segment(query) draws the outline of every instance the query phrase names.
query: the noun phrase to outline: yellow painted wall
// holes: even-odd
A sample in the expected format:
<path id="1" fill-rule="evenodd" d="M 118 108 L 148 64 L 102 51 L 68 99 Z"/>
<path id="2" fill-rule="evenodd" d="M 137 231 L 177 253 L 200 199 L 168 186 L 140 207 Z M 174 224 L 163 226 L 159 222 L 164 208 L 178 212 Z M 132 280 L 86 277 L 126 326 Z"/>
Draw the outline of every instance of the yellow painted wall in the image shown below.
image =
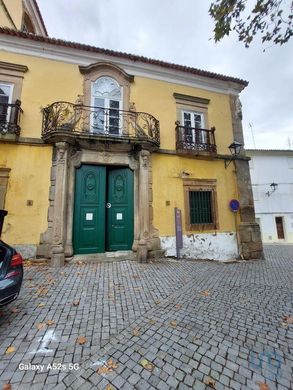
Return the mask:
<path id="1" fill-rule="evenodd" d="M 232 168 L 225 170 L 224 165 L 224 161 L 207 161 L 195 159 L 155 153 L 152 158 L 153 180 L 153 194 L 154 225 L 159 231 L 161 236 L 175 235 L 174 218 L 174 207 L 179 207 L 182 211 L 182 221 L 184 234 L 193 233 L 200 233 L 200 231 L 187 231 L 185 227 L 185 210 L 183 180 L 179 175 L 183 171 L 189 173 L 188 179 L 217 179 L 217 199 L 219 228 L 216 232 L 226 232 L 235 231 L 235 225 L 234 216 L 229 208 L 229 201 L 234 198 L 238 198 L 235 183 L 235 175 Z M 166 206 L 166 201 L 170 201 L 170 205 Z M 202 233 L 208 232 L 204 230 Z"/>
<path id="2" fill-rule="evenodd" d="M 21 29 L 22 19 L 23 8 L 22 7 L 22 0 L 2 0 L 5 5 L 17 29 L 19 30 Z M 7 16 L 4 10 L 2 5 L 0 5 L 0 26 L 12 28 L 14 29 L 15 28 Z"/>
<path id="3" fill-rule="evenodd" d="M 177 119 L 175 98 L 173 96 L 173 92 L 210 99 L 208 107 L 208 115 L 209 127 L 216 126 L 215 133 L 218 153 L 229 153 L 228 146 L 233 141 L 232 124 L 228 95 L 203 90 L 141 77 L 135 77 L 135 81 L 131 85 L 130 101 L 135 102 L 137 111 L 148 112 L 160 120 L 161 148 L 175 150 L 175 123 Z M 51 60 L 2 52 L 1 57 L 5 61 L 27 65 L 29 70 L 24 77 L 21 100 L 24 113 L 22 120 L 22 136 L 29 137 L 40 137 L 42 116 L 40 110 L 50 103 L 63 100 L 75 103 L 78 94 L 83 94 L 83 77 L 79 71 L 78 66 Z"/>
<path id="4" fill-rule="evenodd" d="M 50 171 L 52 155 L 52 146 L 29 146 L 0 143 L 0 167 L 6 167 L 11 169 L 8 181 L 8 186 L 5 203 L 5 208 L 9 213 L 5 220 L 3 233 L 1 238 L 11 244 L 39 244 L 40 234 L 47 229 L 47 214 L 49 203 L 48 199 L 50 180 Z M 33 200 L 33 206 L 27 206 L 27 200 Z"/>
<path id="5" fill-rule="evenodd" d="M 155 80 L 140 77 L 136 77 L 131 89 L 131 101 L 135 102 L 137 111 L 144 111 L 150 113 L 160 121 L 161 148 L 175 150 L 175 121 L 177 120 L 176 111 L 176 103 L 173 94 L 174 92 L 192 96 L 210 99 L 208 107 L 208 116 L 209 128 L 215 126 L 216 130 L 215 134 L 218 153 L 226 154 L 230 153 L 228 147 L 233 141 L 232 124 L 229 101 L 229 96 L 224 94 L 207 91 L 201 89 Z"/>
<path id="6" fill-rule="evenodd" d="M 15 63 L 28 66 L 29 70 L 24 75 L 21 100 L 22 104 L 23 113 L 21 124 L 21 136 L 26 137 L 34 137 L 41 138 L 41 133 L 42 119 L 41 108 L 56 101 L 64 101 L 75 102 L 78 94 L 83 94 L 83 76 L 80 74 L 78 66 L 60 62 L 33 57 L 3 52 L 1 52 L 1 60 L 6 62 Z"/>
<path id="7" fill-rule="evenodd" d="M 46 230 L 48 205 L 49 179 L 51 160 L 51 148 L 8 145 L 0 144 L 0 165 L 11 168 L 11 175 L 6 203 L 6 207 L 10 212 L 7 222 L 9 225 L 4 237 L 10 243 L 38 243 L 40 234 Z M 184 196 L 182 179 L 178 178 L 178 174 L 184 170 L 190 173 L 189 178 L 217 179 L 218 210 L 220 231 L 235 231 L 234 218 L 228 207 L 228 203 L 231 198 L 237 198 L 234 173 L 231 165 L 226 171 L 223 161 L 213 161 L 162 154 L 153 154 L 153 192 L 154 226 L 158 228 L 161 236 L 174 235 L 174 206 L 183 210 L 183 226 L 185 225 L 184 212 Z M 208 110 L 209 127 L 216 126 L 216 141 L 219 153 L 229 154 L 228 146 L 233 140 L 229 99 L 227 95 L 136 76 L 131 88 L 130 102 L 135 102 L 137 111 L 148 112 L 160 120 L 161 149 L 175 149 L 175 137 L 176 105 L 173 92 L 210 99 Z M 79 73 L 79 66 L 35 57 L 2 52 L 0 60 L 28 66 L 29 70 L 24 76 L 21 100 L 23 112 L 21 136 L 41 138 L 42 117 L 40 109 L 55 101 L 63 101 L 75 102 L 78 94 L 83 94 L 83 76 Z M 28 199 L 34 199 L 34 207 L 25 206 Z M 166 206 L 167 199 L 171 202 L 171 206 Z M 30 221 L 29 228 L 26 222 Z"/>

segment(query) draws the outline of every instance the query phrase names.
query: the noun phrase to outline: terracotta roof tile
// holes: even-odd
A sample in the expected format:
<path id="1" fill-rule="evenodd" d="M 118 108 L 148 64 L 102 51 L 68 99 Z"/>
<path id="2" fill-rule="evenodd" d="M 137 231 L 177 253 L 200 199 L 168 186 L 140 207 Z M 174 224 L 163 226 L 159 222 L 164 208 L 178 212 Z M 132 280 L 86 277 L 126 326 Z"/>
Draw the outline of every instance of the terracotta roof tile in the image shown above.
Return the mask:
<path id="1" fill-rule="evenodd" d="M 199 69 L 158 60 L 136 55 L 96 47 L 89 45 L 53 38 L 45 37 L 23 32 L 13 30 L 8 28 L 0 27 L 0 33 L 7 35 L 16 36 L 20 38 L 32 40 L 51 44 L 80 50 L 103 54 L 115 57 L 124 58 L 128 59 L 135 62 L 141 62 L 156 65 L 164 68 L 168 68 L 204 77 L 211 78 L 224 81 L 233 82 L 241 85 L 245 87 L 249 83 L 246 81 L 241 79 Z"/>

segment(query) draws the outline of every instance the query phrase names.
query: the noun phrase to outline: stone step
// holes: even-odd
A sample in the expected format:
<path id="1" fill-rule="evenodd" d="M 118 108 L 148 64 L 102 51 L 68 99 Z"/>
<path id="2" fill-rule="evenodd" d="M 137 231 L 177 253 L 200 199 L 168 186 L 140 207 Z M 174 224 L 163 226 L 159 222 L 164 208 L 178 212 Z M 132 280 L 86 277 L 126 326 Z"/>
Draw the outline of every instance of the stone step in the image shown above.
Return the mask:
<path id="1" fill-rule="evenodd" d="M 130 260 L 136 260 L 136 253 L 132 251 L 117 251 L 113 252 L 109 252 L 94 254 L 75 255 L 68 261 L 73 262 L 109 262 L 117 261 Z"/>

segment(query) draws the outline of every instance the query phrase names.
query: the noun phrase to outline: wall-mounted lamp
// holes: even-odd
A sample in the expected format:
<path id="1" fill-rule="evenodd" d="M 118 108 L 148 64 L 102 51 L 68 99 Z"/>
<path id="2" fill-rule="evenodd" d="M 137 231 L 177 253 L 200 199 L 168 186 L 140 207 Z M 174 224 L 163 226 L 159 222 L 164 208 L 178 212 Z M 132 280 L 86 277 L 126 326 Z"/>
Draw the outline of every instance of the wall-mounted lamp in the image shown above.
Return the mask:
<path id="1" fill-rule="evenodd" d="M 234 142 L 230 144 L 229 149 L 231 154 L 231 158 L 229 159 L 225 159 L 225 170 L 228 167 L 231 162 L 231 161 L 235 160 L 237 155 L 239 155 L 240 152 L 243 145 L 240 143 L 236 141 L 232 141 Z"/>
<path id="2" fill-rule="evenodd" d="M 266 192 L 266 194 L 268 197 L 272 195 L 277 189 L 278 188 L 278 184 L 273 182 L 273 183 L 270 184 L 271 190 Z"/>

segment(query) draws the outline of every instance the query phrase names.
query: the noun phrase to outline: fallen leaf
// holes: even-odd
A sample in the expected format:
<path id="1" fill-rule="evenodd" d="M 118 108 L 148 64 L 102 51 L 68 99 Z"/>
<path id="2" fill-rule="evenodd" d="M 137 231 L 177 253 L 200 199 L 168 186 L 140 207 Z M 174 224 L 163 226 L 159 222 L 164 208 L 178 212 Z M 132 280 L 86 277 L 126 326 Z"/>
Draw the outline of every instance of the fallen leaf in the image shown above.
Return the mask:
<path id="1" fill-rule="evenodd" d="M 140 276 L 138 274 L 134 274 L 131 276 L 135 279 L 140 279 Z"/>
<path id="2" fill-rule="evenodd" d="M 270 390 L 270 387 L 265 383 L 261 382 L 257 382 L 258 385 L 260 390 Z"/>
<path id="3" fill-rule="evenodd" d="M 98 368 L 97 373 L 100 374 L 108 374 L 106 373 L 111 372 L 119 366 L 112 360 L 114 359 L 109 359 L 104 365 L 104 366 Z"/>
<path id="4" fill-rule="evenodd" d="M 143 358 L 140 362 L 141 366 L 147 370 L 151 372 L 152 370 L 153 372 L 154 366 L 154 365 L 146 359 Z"/>
<path id="5" fill-rule="evenodd" d="M 115 369 L 119 366 L 112 360 L 114 359 L 109 359 L 106 364 L 109 369 Z"/>
<path id="6" fill-rule="evenodd" d="M 47 320 L 47 325 L 49 326 L 54 324 L 56 322 L 53 320 Z"/>
<path id="7" fill-rule="evenodd" d="M 114 390 L 114 386 L 113 388 L 110 384 L 108 384 L 105 389 L 106 390 Z"/>
<path id="8" fill-rule="evenodd" d="M 106 366 L 101 366 L 103 367 L 99 367 L 97 371 L 97 373 L 101 375 L 106 374 L 110 371 L 109 370 Z"/>
<path id="9" fill-rule="evenodd" d="M 152 325 L 156 324 L 156 321 L 152 319 L 150 319 L 149 322 L 150 325 Z"/>
<path id="10" fill-rule="evenodd" d="M 15 348 L 13 346 L 9 346 L 6 350 L 6 352 L 4 353 L 9 354 L 15 352 Z"/>
<path id="11" fill-rule="evenodd" d="M 140 328 L 134 328 L 132 331 L 132 335 L 137 337 L 140 336 L 140 330 L 139 332 Z"/>
<path id="12" fill-rule="evenodd" d="M 177 327 L 177 322 L 178 321 L 174 320 L 170 322 L 170 324 L 173 328 Z"/>
<path id="13" fill-rule="evenodd" d="M 285 323 L 289 324 L 293 324 L 293 317 L 286 315 L 285 316 L 284 315 L 282 319 Z"/>
<path id="14" fill-rule="evenodd" d="M 29 276 L 31 277 L 26 277 L 26 280 L 30 280 L 29 281 L 33 280 L 33 277 Z"/>
<path id="15" fill-rule="evenodd" d="M 180 304 L 176 304 L 175 306 L 176 310 L 178 310 L 183 306 Z"/>
<path id="16" fill-rule="evenodd" d="M 45 305 L 45 303 L 40 303 L 39 302 L 38 307 L 44 307 Z"/>
<path id="17" fill-rule="evenodd" d="M 2 390 L 11 390 L 12 388 L 11 384 L 4 384 Z"/>
<path id="18" fill-rule="evenodd" d="M 216 383 L 214 379 L 210 377 L 205 377 L 204 381 L 204 385 L 205 384 L 210 387 L 214 389 L 215 389 L 215 385 Z"/>
<path id="19" fill-rule="evenodd" d="M 200 294 L 203 296 L 209 296 L 210 294 L 210 290 L 203 290 L 205 291 L 200 291 Z"/>
<path id="20" fill-rule="evenodd" d="M 38 330 L 44 329 L 46 326 L 46 324 L 44 323 L 38 323 L 37 326 Z"/>
<path id="21" fill-rule="evenodd" d="M 87 340 L 86 339 L 84 336 L 79 336 L 76 340 L 76 344 L 77 342 L 80 346 L 81 345 L 85 344 Z"/>
<path id="22" fill-rule="evenodd" d="M 19 313 L 21 310 L 22 309 L 16 308 L 12 308 L 11 311 L 13 313 Z"/>
<path id="23" fill-rule="evenodd" d="M 156 305 L 160 304 L 160 300 L 155 300 L 155 304 L 158 304 Z"/>
<path id="24" fill-rule="evenodd" d="M 80 301 L 78 300 L 74 301 L 73 302 L 73 306 L 78 306 Z"/>
<path id="25" fill-rule="evenodd" d="M 48 293 L 48 289 L 46 288 L 41 288 L 37 290 L 37 294 L 43 296 L 41 295 L 46 295 Z"/>

